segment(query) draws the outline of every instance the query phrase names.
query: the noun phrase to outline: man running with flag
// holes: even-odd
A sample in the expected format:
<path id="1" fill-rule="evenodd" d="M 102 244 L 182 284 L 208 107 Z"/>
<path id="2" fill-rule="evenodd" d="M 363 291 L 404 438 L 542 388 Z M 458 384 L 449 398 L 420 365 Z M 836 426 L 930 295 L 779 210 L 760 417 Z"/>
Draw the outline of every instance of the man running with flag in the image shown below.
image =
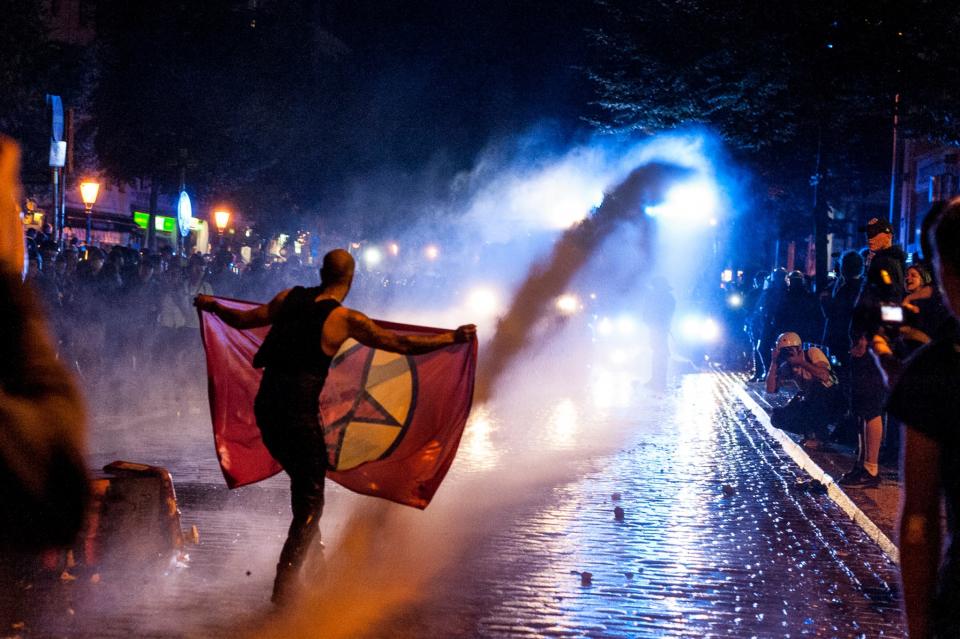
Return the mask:
<path id="1" fill-rule="evenodd" d="M 475 325 L 462 325 L 454 331 L 412 334 L 385 328 L 364 315 L 341 304 L 350 291 L 354 272 L 354 260 L 346 250 L 337 249 L 325 254 L 320 271 L 321 285 L 313 288 L 297 287 L 282 291 L 268 303 L 242 309 L 205 295 L 198 296 L 194 302 L 200 311 L 213 314 L 229 327 L 243 330 L 271 326 L 252 360 L 253 367 L 264 369 L 254 403 L 254 413 L 263 443 L 270 454 L 290 477 L 293 518 L 278 563 L 272 598 L 273 603 L 286 604 L 296 592 L 300 568 L 309 547 L 317 532 L 324 501 L 324 481 L 329 465 L 323 427 L 320 423 L 320 396 L 335 356 L 347 340 L 352 339 L 369 348 L 406 355 L 424 354 L 455 344 L 475 340 Z M 205 335 L 205 344 L 210 358 L 210 346 Z M 221 465 L 225 463 L 218 443 Z"/>

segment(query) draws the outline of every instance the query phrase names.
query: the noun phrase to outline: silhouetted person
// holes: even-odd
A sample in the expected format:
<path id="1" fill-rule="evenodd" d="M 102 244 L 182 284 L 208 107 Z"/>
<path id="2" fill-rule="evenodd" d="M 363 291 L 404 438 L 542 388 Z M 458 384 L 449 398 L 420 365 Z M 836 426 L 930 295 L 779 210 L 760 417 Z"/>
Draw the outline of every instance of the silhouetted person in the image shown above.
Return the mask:
<path id="1" fill-rule="evenodd" d="M 910 638 L 960 637 L 960 564 L 956 540 L 960 524 L 960 486 L 957 469 L 960 464 L 960 332 L 956 318 L 960 315 L 960 197 L 932 213 L 938 216 L 931 228 L 935 273 L 943 298 L 953 318 L 931 342 L 918 349 L 911 358 L 893 390 L 887 407 L 890 413 L 906 426 L 902 469 L 904 484 L 899 532 L 901 557 L 909 558 L 901 563 L 903 594 Z M 941 501 L 945 505 L 946 527 L 944 531 L 941 519 Z"/>
<path id="2" fill-rule="evenodd" d="M 643 314 L 643 319 L 649 330 L 652 359 L 651 364 L 651 376 L 646 385 L 657 392 L 664 392 L 667 387 L 667 377 L 671 356 L 669 346 L 670 329 L 676 305 L 671 286 L 663 276 L 655 276 L 651 280 L 644 303 Z"/>
<path id="3" fill-rule="evenodd" d="M 764 328 L 764 318 L 761 303 L 765 284 L 770 273 L 764 271 L 758 271 L 753 278 L 751 287 L 744 291 L 743 307 L 747 314 L 745 326 L 751 345 L 753 356 L 754 373 L 749 381 L 762 381 L 765 377 L 765 371 L 764 354 L 761 348 Z"/>
<path id="4" fill-rule="evenodd" d="M 756 312 L 757 316 L 757 324 L 760 329 L 760 342 L 758 349 L 764 356 L 773 350 L 778 336 L 781 332 L 776 323 L 776 309 L 780 306 L 781 300 L 787 291 L 786 270 L 782 268 L 776 268 L 770 274 L 765 287 L 761 294 Z M 765 362 L 765 369 L 760 379 L 765 379 L 766 369 L 769 368 L 770 362 Z"/>
<path id="5" fill-rule="evenodd" d="M 324 501 L 323 495 L 327 456 L 322 426 L 319 422 L 319 398 L 333 357 L 347 339 L 352 338 L 369 347 L 402 354 L 420 354 L 475 338 L 475 326 L 466 324 L 453 331 L 427 336 L 402 335 L 380 327 L 366 316 L 341 304 L 350 291 L 354 272 L 354 260 L 346 250 L 336 249 L 325 255 L 320 272 L 320 287 L 305 288 L 300 286 L 282 291 L 269 302 L 244 312 L 220 306 L 212 297 L 201 295 L 195 299 L 198 308 L 215 314 L 230 326 L 239 329 L 272 326 L 254 359 L 254 366 L 265 369 L 253 409 L 265 446 L 291 478 L 291 497 L 293 517 L 279 560 L 272 599 L 277 604 L 288 603 L 296 590 L 300 567 L 317 532 Z"/>
<path id="6" fill-rule="evenodd" d="M 854 305 L 862 287 L 861 278 L 863 267 L 863 260 L 858 252 L 852 250 L 844 252 L 840 260 L 840 277 L 834 282 L 833 287 L 821 297 L 820 302 L 825 321 L 822 342 L 843 367 L 849 362 L 850 341 L 850 326 Z"/>
<path id="7" fill-rule="evenodd" d="M 787 277 L 787 289 L 779 299 L 774 309 L 774 324 L 777 328 L 778 335 L 784 332 L 794 332 L 799 334 L 803 342 L 814 342 L 821 338 L 823 329 L 823 319 L 817 304 L 817 300 L 808 289 L 802 272 L 794 270 Z"/>
<path id="8" fill-rule="evenodd" d="M 0 134 L 0 523 L 0 575 L 12 569 L 9 556 L 71 543 L 82 525 L 88 494 L 88 485 L 83 456 L 85 421 L 83 404 L 70 376 L 55 355 L 42 313 L 31 292 L 21 281 L 24 251 L 24 230 L 19 218 L 19 149 L 15 143 Z"/>

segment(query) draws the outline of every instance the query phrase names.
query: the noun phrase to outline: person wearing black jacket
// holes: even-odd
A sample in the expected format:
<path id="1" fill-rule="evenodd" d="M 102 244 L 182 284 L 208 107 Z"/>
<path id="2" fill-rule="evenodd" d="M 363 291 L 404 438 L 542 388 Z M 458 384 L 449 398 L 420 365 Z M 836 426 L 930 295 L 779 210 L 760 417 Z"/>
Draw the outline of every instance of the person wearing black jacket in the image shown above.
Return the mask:
<path id="1" fill-rule="evenodd" d="M 850 332 L 852 348 L 850 352 L 851 388 L 851 410 L 861 423 L 857 460 L 853 468 L 842 476 L 838 483 L 845 486 L 875 487 L 879 485 L 879 452 L 883 437 L 883 408 L 885 393 L 882 372 L 870 356 L 867 346 L 872 336 L 880 330 L 881 305 L 900 305 L 904 294 L 904 251 L 892 241 L 892 228 L 886 220 L 873 218 L 861 229 L 866 233 L 869 251 L 866 258 L 866 272 L 861 291 L 853 310 Z"/>
<path id="2" fill-rule="evenodd" d="M 831 288 L 821 296 L 820 303 L 825 321 L 822 339 L 822 344 L 828 348 L 831 355 L 844 367 L 849 362 L 850 338 L 849 330 L 854 306 L 862 286 L 861 274 L 863 269 L 863 260 L 858 252 L 852 250 L 844 253 L 840 259 L 840 276 Z"/>

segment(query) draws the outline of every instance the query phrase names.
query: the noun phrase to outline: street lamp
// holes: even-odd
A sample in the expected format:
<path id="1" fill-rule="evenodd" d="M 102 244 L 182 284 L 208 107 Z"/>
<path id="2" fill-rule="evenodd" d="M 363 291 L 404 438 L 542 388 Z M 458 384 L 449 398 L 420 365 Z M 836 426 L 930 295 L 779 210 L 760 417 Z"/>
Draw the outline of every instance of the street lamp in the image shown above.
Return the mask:
<path id="1" fill-rule="evenodd" d="M 99 192 L 100 184 L 91 180 L 82 182 L 79 186 L 82 200 L 84 204 L 86 213 L 86 231 L 85 244 L 89 245 L 91 237 L 91 218 L 93 205 L 96 201 Z"/>
<path id="2" fill-rule="evenodd" d="M 223 243 L 223 234 L 229 223 L 231 213 L 227 210 L 223 209 L 214 211 L 214 222 L 218 231 L 219 239 L 219 246 L 222 247 Z"/>

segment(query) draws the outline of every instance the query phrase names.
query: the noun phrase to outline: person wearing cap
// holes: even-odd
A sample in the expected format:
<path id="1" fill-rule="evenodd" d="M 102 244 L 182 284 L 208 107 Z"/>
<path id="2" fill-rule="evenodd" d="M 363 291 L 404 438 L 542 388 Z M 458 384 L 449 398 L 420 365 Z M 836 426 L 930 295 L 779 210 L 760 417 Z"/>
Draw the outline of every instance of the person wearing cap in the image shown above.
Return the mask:
<path id="1" fill-rule="evenodd" d="M 827 428 L 836 412 L 836 379 L 832 372 L 829 360 L 820 348 L 811 346 L 804 350 L 800 336 L 794 332 L 785 332 L 778 337 L 771 355 L 771 364 L 766 376 L 766 393 L 775 393 L 787 382 L 793 382 L 799 391 L 786 406 L 775 408 L 771 414 L 771 424 L 782 430 L 804 436 L 804 447 L 817 448 L 827 439 Z"/>
<path id="2" fill-rule="evenodd" d="M 878 218 L 873 218 L 864 226 L 859 229 L 866 234 L 868 251 L 865 260 L 865 276 L 861 293 L 861 299 L 858 303 L 876 300 L 879 302 L 899 304 L 904 294 L 904 275 L 906 255 L 900 246 L 893 244 L 893 230 L 888 221 Z M 865 295 L 869 298 L 864 300 Z"/>
<path id="3" fill-rule="evenodd" d="M 881 330 L 879 321 L 881 305 L 900 305 L 904 294 L 904 267 L 906 255 L 902 248 L 893 244 L 891 225 L 881 218 L 872 218 L 861 230 L 867 235 L 868 252 L 865 259 L 865 277 L 852 316 L 850 331 L 851 411 L 861 423 L 857 458 L 852 468 L 837 481 L 840 485 L 872 488 L 880 485 L 879 458 L 884 429 L 883 410 L 885 391 L 882 372 L 869 353 L 868 345 L 874 334 Z"/>

